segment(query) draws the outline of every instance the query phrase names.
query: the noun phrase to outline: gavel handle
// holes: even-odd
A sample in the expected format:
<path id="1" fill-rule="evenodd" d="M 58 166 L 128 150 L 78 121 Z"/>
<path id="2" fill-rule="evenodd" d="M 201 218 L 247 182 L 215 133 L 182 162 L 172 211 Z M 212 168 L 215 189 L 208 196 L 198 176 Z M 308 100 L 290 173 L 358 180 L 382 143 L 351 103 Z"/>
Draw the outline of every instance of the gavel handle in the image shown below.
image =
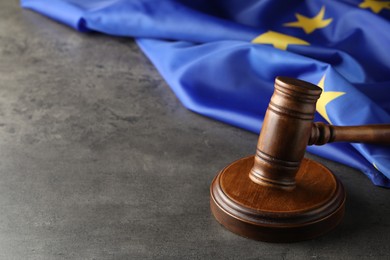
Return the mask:
<path id="1" fill-rule="evenodd" d="M 321 122 L 315 122 L 311 130 L 311 135 L 308 144 L 311 145 L 321 145 L 332 142 L 341 142 L 364 143 L 368 143 L 386 145 L 390 145 L 390 125 L 388 124 L 369 125 L 357 126 L 338 126 L 328 125 Z"/>

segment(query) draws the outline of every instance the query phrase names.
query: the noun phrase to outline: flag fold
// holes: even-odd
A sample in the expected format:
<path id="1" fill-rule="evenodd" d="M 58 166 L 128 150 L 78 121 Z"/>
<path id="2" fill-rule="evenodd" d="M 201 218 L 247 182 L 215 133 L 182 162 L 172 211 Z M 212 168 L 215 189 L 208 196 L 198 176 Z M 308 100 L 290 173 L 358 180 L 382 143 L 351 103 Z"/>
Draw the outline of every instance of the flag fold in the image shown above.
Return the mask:
<path id="1" fill-rule="evenodd" d="M 40 13 L 82 32 L 95 31 L 117 36 L 134 37 L 142 50 L 157 68 L 184 106 L 193 111 L 254 132 L 259 132 L 269 100 L 272 94 L 275 76 L 288 76 L 311 82 L 322 88 L 323 92 L 318 102 L 316 120 L 342 126 L 390 123 L 390 1 L 358 0 L 330 1 L 321 0 L 313 1 L 254 0 L 240 1 L 139 0 L 21 0 L 21 6 Z M 376 185 L 390 188 L 390 147 L 378 145 L 337 143 L 308 147 L 308 151 L 361 170 Z"/>

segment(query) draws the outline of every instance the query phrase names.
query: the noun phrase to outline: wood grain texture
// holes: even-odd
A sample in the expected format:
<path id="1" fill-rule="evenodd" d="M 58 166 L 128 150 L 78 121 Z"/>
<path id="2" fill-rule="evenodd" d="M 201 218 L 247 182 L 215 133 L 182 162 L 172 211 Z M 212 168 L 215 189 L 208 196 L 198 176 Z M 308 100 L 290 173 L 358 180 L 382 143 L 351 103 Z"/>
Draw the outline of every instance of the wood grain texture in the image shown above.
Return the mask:
<path id="1" fill-rule="evenodd" d="M 344 214 L 345 192 L 342 184 L 328 169 L 320 164 L 305 158 L 296 177 L 297 187 L 292 190 L 279 189 L 269 186 L 259 185 L 251 181 L 248 175 L 254 163 L 254 157 L 250 156 L 234 162 L 221 171 L 213 181 L 211 187 L 211 209 L 217 220 L 229 230 L 242 236 L 258 240 L 270 242 L 294 242 L 314 238 L 331 230 L 340 223 Z"/>
<path id="2" fill-rule="evenodd" d="M 304 155 L 311 133 L 312 123 L 316 109 L 316 103 L 322 91 L 318 86 L 300 80 L 283 77 L 277 77 L 275 81 L 275 89 L 266 112 L 258 142 L 254 165 L 249 175 L 253 182 L 263 185 L 272 186 L 283 189 L 294 189 L 295 185 L 295 176 L 300 166 L 301 161 Z"/>
<path id="3" fill-rule="evenodd" d="M 284 77 L 277 77 L 275 81 L 275 89 L 266 112 L 255 155 L 235 161 L 220 172 L 211 184 L 211 210 L 218 221 L 228 229 L 243 236 L 258 240 L 274 242 L 293 242 L 312 238 L 327 232 L 339 224 L 344 214 L 345 194 L 343 186 L 327 168 L 320 164 L 304 158 L 305 151 L 308 144 L 323 144 L 334 141 L 367 142 L 384 144 L 390 142 L 390 125 L 380 125 L 349 127 L 339 127 L 313 122 L 317 101 L 322 91 L 318 86 L 296 79 Z"/>
<path id="4" fill-rule="evenodd" d="M 338 126 L 328 125 L 321 122 L 313 123 L 309 140 L 309 145 L 321 145 L 332 142 L 341 142 L 364 143 L 369 143 L 383 145 L 390 145 L 390 124 L 365 125 L 359 126 Z"/>

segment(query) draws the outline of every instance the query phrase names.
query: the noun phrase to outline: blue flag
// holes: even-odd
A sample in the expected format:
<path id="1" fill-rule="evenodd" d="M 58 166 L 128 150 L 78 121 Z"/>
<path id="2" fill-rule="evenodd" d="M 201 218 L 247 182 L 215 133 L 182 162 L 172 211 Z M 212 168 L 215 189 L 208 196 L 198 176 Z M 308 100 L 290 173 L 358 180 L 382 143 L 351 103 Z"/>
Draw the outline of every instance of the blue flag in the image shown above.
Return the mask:
<path id="1" fill-rule="evenodd" d="M 318 102 L 316 119 L 336 125 L 357 125 L 390 123 L 390 1 L 360 0 L 329 1 L 325 0 L 308 1 L 256 0 L 239 1 L 235 0 L 214 1 L 166 0 L 21 0 L 22 6 L 36 11 L 83 32 L 95 31 L 118 36 L 134 37 L 143 51 L 153 63 L 180 100 L 188 109 L 224 122 L 258 133 L 272 92 L 275 77 L 280 75 L 298 78 L 319 85 L 324 90 Z M 307 147 L 310 152 L 348 165 L 363 171 L 376 185 L 390 187 L 390 148 L 378 145 L 339 143 Z"/>

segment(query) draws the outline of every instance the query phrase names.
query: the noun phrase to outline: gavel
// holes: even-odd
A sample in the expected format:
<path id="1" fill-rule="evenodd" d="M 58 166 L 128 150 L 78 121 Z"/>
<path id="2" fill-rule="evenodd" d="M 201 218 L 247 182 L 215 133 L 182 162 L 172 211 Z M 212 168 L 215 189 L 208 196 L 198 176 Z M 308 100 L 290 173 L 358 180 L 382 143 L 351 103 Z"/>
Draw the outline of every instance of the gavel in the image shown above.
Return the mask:
<path id="1" fill-rule="evenodd" d="M 313 123 L 317 100 L 321 96 L 322 89 L 315 85 L 301 80 L 285 77 L 277 77 L 275 81 L 275 89 L 265 115 L 255 155 L 240 159 L 225 167 L 214 179 L 210 188 L 210 202 L 211 210 L 216 219 L 229 230 L 240 235 L 253 239 L 270 242 L 294 242 L 313 238 L 321 235 L 335 228 L 341 221 L 344 215 L 346 194 L 343 185 L 331 171 L 319 163 L 304 157 L 307 145 L 321 145 L 331 142 L 363 142 L 383 145 L 390 144 L 390 125 L 340 126 L 327 125 L 323 123 Z"/>

